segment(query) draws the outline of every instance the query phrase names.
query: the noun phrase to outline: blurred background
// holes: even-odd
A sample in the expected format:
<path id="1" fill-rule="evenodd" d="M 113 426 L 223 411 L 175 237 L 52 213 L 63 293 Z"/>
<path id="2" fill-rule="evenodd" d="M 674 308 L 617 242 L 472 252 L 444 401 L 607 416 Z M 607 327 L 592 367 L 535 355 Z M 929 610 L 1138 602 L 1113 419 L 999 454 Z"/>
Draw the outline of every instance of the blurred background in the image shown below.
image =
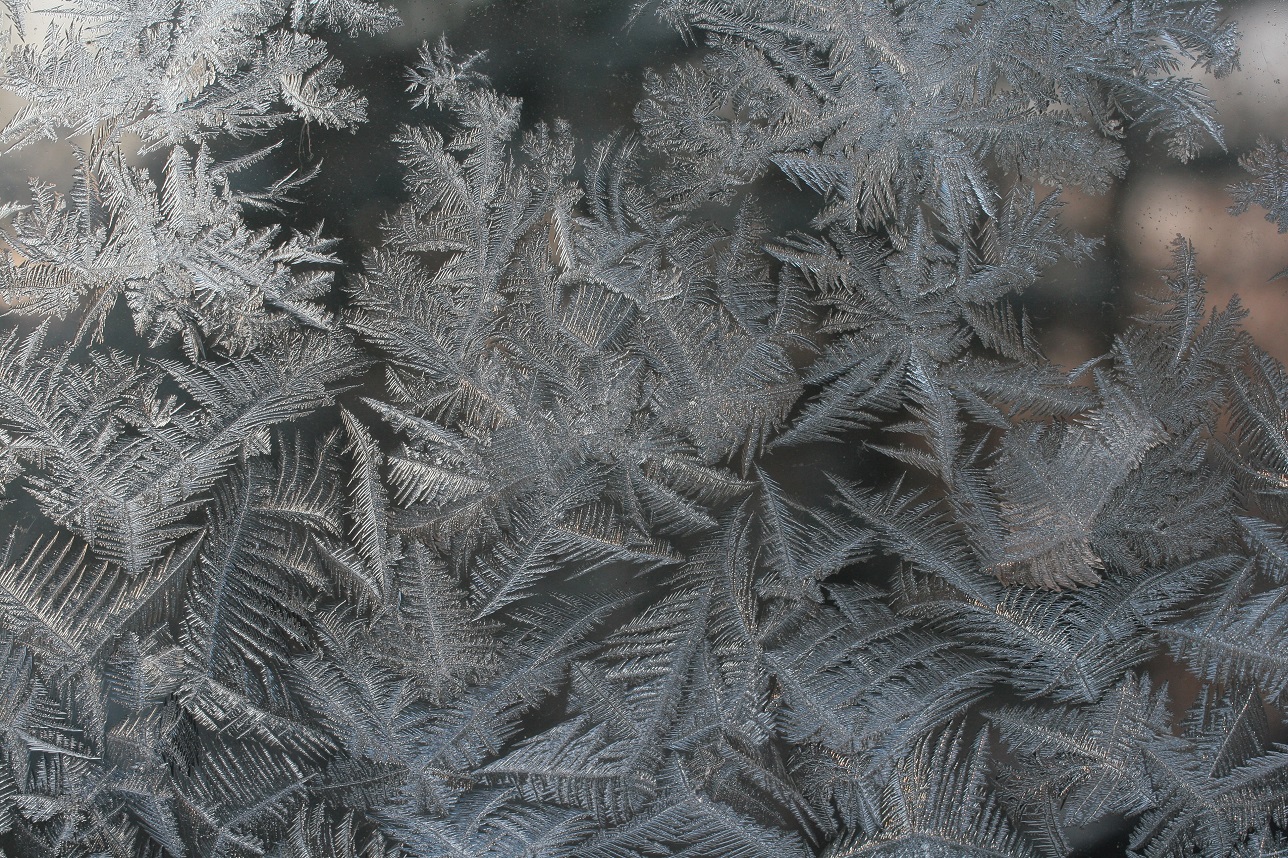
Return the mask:
<path id="1" fill-rule="evenodd" d="M 1288 137 L 1288 4 L 1272 0 L 1226 3 L 1228 17 L 1237 22 L 1242 35 L 1240 69 L 1217 81 L 1196 71 L 1216 103 L 1219 120 L 1225 129 L 1226 152 L 1214 146 L 1190 164 L 1181 164 L 1138 134 L 1130 142 L 1131 168 L 1125 181 L 1104 197 L 1090 198 L 1074 192 L 1067 194 L 1066 223 L 1086 236 L 1104 236 L 1106 244 L 1096 263 L 1075 272 L 1062 271 L 1041 286 L 1049 357 L 1068 366 L 1099 352 L 1109 334 L 1132 312 L 1133 296 L 1159 285 L 1159 271 L 1170 265 L 1170 243 L 1180 233 L 1194 244 L 1200 270 L 1206 275 L 1210 305 L 1224 307 L 1236 293 L 1249 313 L 1244 324 L 1261 346 L 1283 361 L 1288 361 L 1288 279 L 1270 279 L 1288 266 L 1288 239 L 1255 208 L 1236 218 L 1229 215 L 1229 184 L 1246 179 L 1236 160 L 1254 148 L 1260 136 L 1280 142 Z"/>

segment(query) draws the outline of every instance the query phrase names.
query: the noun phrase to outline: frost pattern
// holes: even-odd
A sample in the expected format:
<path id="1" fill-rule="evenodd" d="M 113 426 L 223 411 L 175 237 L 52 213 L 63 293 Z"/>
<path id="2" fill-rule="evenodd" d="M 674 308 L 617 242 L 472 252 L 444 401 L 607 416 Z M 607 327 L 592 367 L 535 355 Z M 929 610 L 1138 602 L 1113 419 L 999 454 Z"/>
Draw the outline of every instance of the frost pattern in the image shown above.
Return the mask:
<path id="1" fill-rule="evenodd" d="M 1181 160 L 1221 137 L 1201 85 L 1182 64 L 1220 75 L 1235 67 L 1235 32 L 1206 0 L 663 1 L 653 10 L 703 48 L 695 61 L 651 76 L 631 131 L 582 149 L 568 124 L 524 120 L 519 101 L 489 88 L 485 58 L 423 47 L 399 144 L 407 194 L 359 263 L 304 219 L 292 195 L 325 168 L 267 179 L 257 171 L 294 128 L 351 129 L 366 116 L 320 33 L 372 34 L 397 24 L 393 12 L 358 0 L 67 3 L 39 39 L 10 46 L 3 85 L 24 103 L 0 139 L 9 146 L 74 146 L 78 168 L 66 193 L 33 178 L 30 199 L 5 204 L 0 291 L 10 310 L 0 342 L 0 850 L 13 855 L 546 858 L 1065 855 L 1084 847 L 1093 826 L 1123 824 L 1134 856 L 1275 855 L 1287 852 L 1288 748 L 1275 743 L 1288 694 L 1288 374 L 1243 333 L 1238 302 L 1210 311 L 1192 247 L 1179 237 L 1161 288 L 1106 354 L 1067 375 L 1045 360 L 1019 299 L 1056 261 L 1092 254 L 1096 243 L 1061 229 L 1058 184 L 1103 191 L 1128 169 L 1121 136 L 1139 125 Z M 1281 147 L 1265 143 L 1243 160 L 1252 180 L 1233 189 L 1236 213 L 1258 204 L 1281 222 L 1288 184 Z M 784 232 L 770 227 L 757 198 L 772 171 L 817 195 L 814 215 Z M 1200 690 L 1191 706 L 1150 673 L 1162 653 L 1182 664 Z M 32 34 L 45 14 L 12 4 L 14 31 Z"/>

